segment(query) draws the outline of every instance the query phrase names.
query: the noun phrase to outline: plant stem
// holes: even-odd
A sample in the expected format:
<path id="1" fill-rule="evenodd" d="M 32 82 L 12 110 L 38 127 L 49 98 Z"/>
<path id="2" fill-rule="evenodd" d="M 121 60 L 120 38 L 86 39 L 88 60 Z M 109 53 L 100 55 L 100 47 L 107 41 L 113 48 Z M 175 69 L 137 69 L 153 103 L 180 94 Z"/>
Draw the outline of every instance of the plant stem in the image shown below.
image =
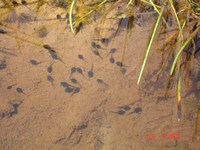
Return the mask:
<path id="1" fill-rule="evenodd" d="M 152 44 L 154 40 L 158 27 L 159 23 L 160 23 L 161 19 L 164 9 L 164 7 L 163 7 L 159 15 L 154 28 L 150 41 L 146 52 L 144 60 L 142 65 L 138 79 L 137 84 L 139 84 L 144 70 L 145 64 L 146 64 L 149 53 L 152 46 Z"/>

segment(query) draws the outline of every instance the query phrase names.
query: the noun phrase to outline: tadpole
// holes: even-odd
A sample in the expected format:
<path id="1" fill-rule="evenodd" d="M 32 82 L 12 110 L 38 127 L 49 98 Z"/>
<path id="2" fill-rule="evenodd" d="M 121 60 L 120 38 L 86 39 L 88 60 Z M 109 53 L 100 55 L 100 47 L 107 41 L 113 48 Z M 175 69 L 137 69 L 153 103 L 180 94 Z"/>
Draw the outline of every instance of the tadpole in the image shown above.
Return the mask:
<path id="1" fill-rule="evenodd" d="M 76 34 L 82 30 L 83 28 L 83 23 L 81 21 L 78 26 L 76 28 Z"/>
<path id="2" fill-rule="evenodd" d="M 53 59 L 61 61 L 63 63 L 64 63 L 62 59 L 58 56 L 56 52 L 49 50 L 49 52 L 51 56 Z"/>
<path id="3" fill-rule="evenodd" d="M 96 48 L 96 43 L 94 42 L 92 42 L 91 45 L 93 48 Z"/>
<path id="4" fill-rule="evenodd" d="M 74 91 L 74 88 L 68 87 L 64 90 L 66 91 L 64 92 L 71 93 Z"/>
<path id="5" fill-rule="evenodd" d="M 57 13 L 56 18 L 61 21 L 62 18 L 60 14 L 58 14 Z"/>
<path id="6" fill-rule="evenodd" d="M 101 45 L 97 44 L 94 42 L 92 42 L 91 46 L 95 49 L 104 49 Z"/>
<path id="7" fill-rule="evenodd" d="M 101 79 L 96 79 L 97 83 L 102 84 L 105 82 Z"/>
<path id="8" fill-rule="evenodd" d="M 23 89 L 18 87 L 17 89 L 16 87 L 16 91 L 19 93 L 26 95 L 23 90 Z"/>
<path id="9" fill-rule="evenodd" d="M 71 69 L 70 78 L 76 71 L 77 73 L 77 68 L 76 67 L 72 67 Z"/>
<path id="10" fill-rule="evenodd" d="M 11 88 L 17 84 L 13 84 L 8 86 L 7 85 L 7 89 L 10 89 L 8 90 L 13 89 Z"/>
<path id="11" fill-rule="evenodd" d="M 128 105 L 124 105 L 124 106 L 117 107 L 124 110 L 125 111 L 127 111 L 131 109 L 132 108 Z"/>
<path id="12" fill-rule="evenodd" d="M 23 5 L 27 5 L 27 2 L 25 0 L 21 0 L 21 4 Z"/>
<path id="13" fill-rule="evenodd" d="M 129 67 L 125 65 L 120 61 L 117 61 L 116 64 L 117 66 L 122 67 Z"/>
<path id="14" fill-rule="evenodd" d="M 75 84 L 77 84 L 81 87 L 80 83 L 76 80 L 78 79 L 72 78 L 71 77 L 71 82 Z"/>
<path id="15" fill-rule="evenodd" d="M 52 52 L 56 53 L 56 51 L 50 46 L 46 44 L 42 46 L 44 47 L 44 48 Z"/>
<path id="16" fill-rule="evenodd" d="M 60 85 L 66 88 L 69 87 L 75 87 L 71 85 L 66 82 L 60 82 Z"/>
<path id="17" fill-rule="evenodd" d="M 48 73 L 52 73 L 53 69 L 52 67 L 53 63 L 51 64 L 47 67 L 47 71 Z"/>
<path id="18" fill-rule="evenodd" d="M 110 40 L 108 39 L 110 38 L 102 38 L 101 41 L 103 43 L 108 44 Z"/>
<path id="19" fill-rule="evenodd" d="M 100 55 L 99 51 L 97 50 L 93 50 L 93 52 L 94 54 L 102 59 L 103 59 Z"/>
<path id="20" fill-rule="evenodd" d="M 0 34 L 7 34 L 8 32 L 2 29 L 0 29 Z"/>
<path id="21" fill-rule="evenodd" d="M 142 108 L 141 107 L 137 107 L 130 113 L 129 114 L 137 113 L 141 113 L 142 112 Z"/>
<path id="22" fill-rule="evenodd" d="M 77 88 L 74 88 L 73 93 L 70 95 L 73 96 L 74 94 L 78 94 L 80 92 L 80 88 L 79 87 L 75 87 Z"/>
<path id="23" fill-rule="evenodd" d="M 4 69 L 8 66 L 7 65 L 5 60 L 0 60 L 0 70 Z"/>
<path id="24" fill-rule="evenodd" d="M 12 3 L 14 6 L 18 6 L 20 4 L 14 0 L 12 2 Z"/>
<path id="25" fill-rule="evenodd" d="M 108 54 L 107 55 L 107 56 L 111 54 L 113 54 L 118 50 L 116 48 L 112 48 Z"/>
<path id="26" fill-rule="evenodd" d="M 88 72 L 88 77 L 91 78 L 94 76 L 93 67 L 93 63 L 92 66 L 90 70 Z"/>
<path id="27" fill-rule="evenodd" d="M 99 41 L 103 44 L 107 45 L 110 41 L 109 38 L 102 38 L 98 39 L 94 39 L 98 41 Z"/>
<path id="28" fill-rule="evenodd" d="M 112 64 L 115 63 L 115 58 L 114 60 L 113 56 L 112 54 L 109 60 L 111 64 L 112 62 Z"/>
<path id="29" fill-rule="evenodd" d="M 88 63 L 85 59 L 83 55 L 79 54 L 78 57 L 80 59 L 87 63 Z"/>
<path id="30" fill-rule="evenodd" d="M 96 80 L 98 84 L 102 84 L 106 86 L 108 86 L 107 82 L 106 84 L 102 79 L 96 79 Z"/>
<path id="31" fill-rule="evenodd" d="M 42 62 L 37 62 L 36 60 L 32 59 L 31 58 L 30 63 L 33 65 L 37 65 L 41 63 Z"/>
<path id="32" fill-rule="evenodd" d="M 73 78 L 71 80 L 72 83 L 77 84 L 78 83 L 77 79 Z"/>
<path id="33" fill-rule="evenodd" d="M 140 113 L 142 110 L 142 108 L 140 107 L 136 107 L 138 108 L 135 108 L 134 112 L 136 113 Z"/>
<path id="34" fill-rule="evenodd" d="M 117 66 L 122 67 L 123 65 L 123 63 L 119 61 L 117 61 L 116 64 Z"/>
<path id="35" fill-rule="evenodd" d="M 121 71 L 123 75 L 125 75 L 127 71 L 126 68 L 121 68 Z"/>
<path id="36" fill-rule="evenodd" d="M 116 112 L 111 112 L 114 113 L 115 113 L 119 115 L 124 115 L 126 112 L 124 110 L 120 110 Z"/>
<path id="37" fill-rule="evenodd" d="M 83 75 L 83 70 L 79 67 L 76 68 L 78 73 L 81 74 L 85 79 L 84 73 Z"/>
<path id="38" fill-rule="evenodd" d="M 47 78 L 48 81 L 51 82 L 51 83 L 54 89 L 54 78 L 52 76 L 48 75 Z"/>

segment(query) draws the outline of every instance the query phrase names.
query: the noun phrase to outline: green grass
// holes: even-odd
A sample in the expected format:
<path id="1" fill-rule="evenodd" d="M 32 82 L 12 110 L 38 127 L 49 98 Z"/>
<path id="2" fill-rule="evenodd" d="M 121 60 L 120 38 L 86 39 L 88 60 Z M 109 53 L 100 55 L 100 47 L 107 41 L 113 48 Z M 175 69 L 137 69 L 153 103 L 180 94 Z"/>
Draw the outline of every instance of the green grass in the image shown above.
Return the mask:
<path id="1" fill-rule="evenodd" d="M 150 41 L 148 45 L 148 47 L 146 51 L 145 57 L 140 71 L 138 79 L 137 84 L 139 84 L 144 70 L 145 66 L 146 65 L 149 54 L 151 48 L 156 34 L 159 26 L 159 24 L 161 20 L 164 9 L 164 7 L 163 7 L 157 19 L 156 23 L 154 27 L 153 32 L 151 36 Z"/>

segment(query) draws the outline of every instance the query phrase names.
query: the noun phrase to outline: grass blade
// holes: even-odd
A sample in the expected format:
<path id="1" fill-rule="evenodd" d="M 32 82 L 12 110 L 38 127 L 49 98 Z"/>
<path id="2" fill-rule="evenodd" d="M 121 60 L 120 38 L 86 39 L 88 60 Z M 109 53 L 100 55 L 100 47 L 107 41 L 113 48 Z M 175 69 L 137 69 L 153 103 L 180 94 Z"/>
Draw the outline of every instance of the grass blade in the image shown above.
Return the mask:
<path id="1" fill-rule="evenodd" d="M 138 79 L 137 83 L 138 85 L 140 81 L 143 73 L 146 62 L 151 48 L 152 46 L 152 44 L 154 40 L 158 27 L 159 24 L 161 20 L 164 8 L 165 7 L 163 7 L 159 15 L 154 28 L 150 41 L 146 52 L 144 60 L 142 65 Z"/>
<path id="2" fill-rule="evenodd" d="M 176 64 L 178 60 L 178 59 L 185 48 L 191 41 L 198 32 L 200 30 L 200 26 L 198 27 L 197 27 L 195 31 L 191 34 L 189 38 L 185 41 L 180 49 L 177 54 L 171 68 L 170 75 L 172 75 L 174 71 Z"/>
<path id="3" fill-rule="evenodd" d="M 72 32 L 75 33 L 73 26 L 73 18 L 72 20 L 73 13 L 73 9 L 75 5 L 76 0 L 73 0 L 70 8 L 69 17 L 70 27 Z"/>
<path id="4" fill-rule="evenodd" d="M 177 87 L 178 87 L 177 92 L 177 105 L 178 117 L 178 121 L 182 120 L 181 119 L 181 115 L 182 117 L 181 112 L 182 114 L 181 109 L 181 73 L 179 69 L 179 72 L 178 80 L 177 85 L 178 83 Z"/>
<path id="5" fill-rule="evenodd" d="M 181 39 L 183 39 L 182 27 L 181 28 L 180 22 L 175 9 L 174 5 L 172 0 L 169 0 L 171 7 L 174 13 L 175 17 L 177 21 L 178 27 L 179 27 L 180 35 Z"/>
<path id="6" fill-rule="evenodd" d="M 127 4 L 126 8 L 130 7 L 129 6 L 133 1 L 134 0 L 129 0 L 128 4 Z"/>

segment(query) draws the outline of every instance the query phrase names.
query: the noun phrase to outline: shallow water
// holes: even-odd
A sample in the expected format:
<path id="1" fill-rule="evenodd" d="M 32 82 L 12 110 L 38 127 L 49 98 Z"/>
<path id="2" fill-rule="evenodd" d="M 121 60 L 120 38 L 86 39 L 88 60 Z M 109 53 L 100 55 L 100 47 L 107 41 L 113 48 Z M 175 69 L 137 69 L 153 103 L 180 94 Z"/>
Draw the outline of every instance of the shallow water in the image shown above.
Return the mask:
<path id="1" fill-rule="evenodd" d="M 8 35 L 4 35 L 0 34 L 1 47 L 0 56 L 0 105 L 0 148 L 5 150 L 10 149 L 22 150 L 33 149 L 64 149 L 72 149 L 83 150 L 87 149 L 104 150 L 119 150 L 124 149 L 128 150 L 153 149 L 198 149 L 200 137 L 199 131 L 200 127 L 197 116 L 200 106 L 199 101 L 200 97 L 199 92 L 199 62 L 195 61 L 197 66 L 195 71 L 192 76 L 190 88 L 184 86 L 182 91 L 183 109 L 183 117 L 181 121 L 177 121 L 176 98 L 176 87 L 174 82 L 169 91 L 167 97 L 164 96 L 167 83 L 169 79 L 169 71 L 165 71 L 157 81 L 157 75 L 162 61 L 161 54 L 156 51 L 157 42 L 154 44 L 140 85 L 136 84 L 140 69 L 155 19 L 154 15 L 143 16 L 142 21 L 135 23 L 133 28 L 128 32 L 124 29 L 126 19 L 118 32 L 115 36 L 119 20 L 108 20 L 103 23 L 98 20 L 90 24 L 84 25 L 83 29 L 76 35 L 72 34 L 68 26 L 66 29 L 66 21 L 60 21 L 56 19 L 56 14 L 61 13 L 63 17 L 62 9 L 45 5 L 41 9 L 39 13 L 34 13 L 33 8 L 17 7 L 16 11 L 10 11 L 9 19 L 2 22 L 7 26 L 1 26 L 4 30 L 8 31 Z M 16 15 L 21 12 L 24 12 L 23 19 Z M 122 57 L 125 44 L 125 55 L 122 64 Z M 92 48 L 92 41 L 99 45 Z M 109 38 L 107 42 L 98 39 Z M 113 63 L 110 62 L 110 57 L 115 58 Z M 44 48 L 45 43 L 52 48 Z M 111 54 L 110 53 L 113 48 L 117 50 Z M 84 58 L 80 60 L 80 54 Z M 31 60 L 37 63 L 32 64 Z"/>

